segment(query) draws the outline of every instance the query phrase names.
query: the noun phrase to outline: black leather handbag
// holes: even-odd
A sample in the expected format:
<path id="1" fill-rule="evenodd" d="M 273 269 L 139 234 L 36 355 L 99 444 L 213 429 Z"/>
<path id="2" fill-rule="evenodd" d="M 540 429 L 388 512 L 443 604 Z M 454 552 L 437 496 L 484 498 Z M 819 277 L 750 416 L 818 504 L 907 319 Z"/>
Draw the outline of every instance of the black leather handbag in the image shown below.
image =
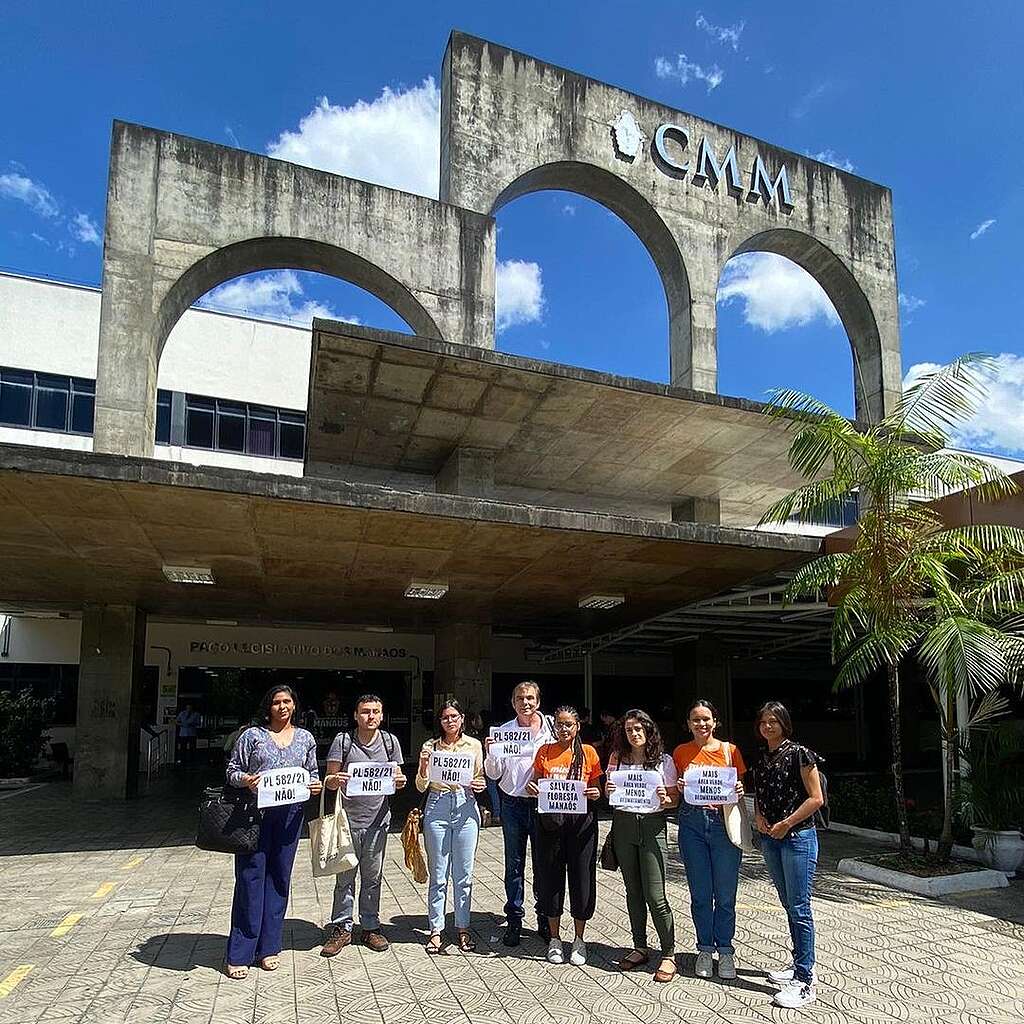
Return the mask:
<path id="1" fill-rule="evenodd" d="M 202 850 L 234 854 L 255 852 L 258 847 L 261 818 L 255 795 L 245 788 L 226 785 L 222 787 L 209 787 L 205 789 L 199 807 L 199 819 L 195 845 Z"/>

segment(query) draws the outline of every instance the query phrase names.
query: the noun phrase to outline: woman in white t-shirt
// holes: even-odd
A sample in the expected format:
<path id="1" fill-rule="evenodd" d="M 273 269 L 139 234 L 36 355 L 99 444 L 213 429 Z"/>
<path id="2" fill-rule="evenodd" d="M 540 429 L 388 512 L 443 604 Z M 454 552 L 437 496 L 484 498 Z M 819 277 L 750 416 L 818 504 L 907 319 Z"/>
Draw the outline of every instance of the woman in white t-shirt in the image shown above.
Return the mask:
<path id="1" fill-rule="evenodd" d="M 624 770 L 656 773 L 656 783 L 648 805 L 643 807 L 644 794 L 650 792 L 646 776 L 638 776 L 630 788 L 634 810 L 614 808 L 611 838 L 624 882 L 634 948 L 619 960 L 620 970 L 633 970 L 647 963 L 650 957 L 647 939 L 648 909 L 661 945 L 661 957 L 654 979 L 659 982 L 669 982 L 676 975 L 674 921 L 665 890 L 667 846 L 665 810 L 674 806 L 678 799 L 676 767 L 671 757 L 666 754 L 657 725 L 647 713 L 639 709 L 631 709 L 613 726 L 606 778 L 606 792 L 610 798 L 617 788 L 611 780 L 613 772 Z"/>

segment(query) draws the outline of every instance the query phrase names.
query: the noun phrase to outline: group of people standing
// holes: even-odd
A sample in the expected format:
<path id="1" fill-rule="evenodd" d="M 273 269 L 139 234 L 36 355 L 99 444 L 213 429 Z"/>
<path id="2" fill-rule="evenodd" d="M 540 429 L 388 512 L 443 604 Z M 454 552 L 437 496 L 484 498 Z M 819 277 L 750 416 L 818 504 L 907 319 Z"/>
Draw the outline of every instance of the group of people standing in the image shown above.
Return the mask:
<path id="1" fill-rule="evenodd" d="M 524 926 L 527 847 L 531 857 L 534 908 L 548 963 L 587 963 L 586 925 L 595 913 L 599 840 L 595 802 L 617 790 L 611 774 L 629 769 L 656 774 L 651 807 L 625 808 L 615 798 L 611 832 L 601 861 L 615 860 L 623 878 L 633 947 L 618 960 L 620 969 L 632 972 L 651 962 L 647 919 L 652 921 L 660 945 L 654 981 L 670 982 L 677 973 L 674 916 L 666 894 L 667 813 L 677 812 L 679 853 L 685 867 L 696 943 L 695 976 L 735 979 L 736 897 L 742 851 L 726 827 L 727 804 L 687 801 L 685 781 L 701 766 L 735 768 L 735 799 L 743 801 L 747 767 L 738 747 L 715 736 L 719 716 L 710 700 L 694 700 L 685 716 L 693 739 L 667 754 L 656 722 L 643 709 L 629 709 L 612 727 L 604 766 L 596 749 L 582 740 L 580 716 L 574 707 L 562 706 L 551 717 L 541 712 L 539 684 L 525 680 L 512 691 L 513 718 L 501 728 L 531 737 L 514 755 L 466 734 L 465 712 L 456 700 L 446 701 L 438 711 L 438 734 L 421 749 L 414 784 L 424 796 L 423 832 L 428 868 L 426 953 L 442 953 L 447 891 L 452 886 L 457 948 L 468 953 L 475 949 L 470 929 L 473 869 L 480 827 L 477 799 L 491 779 L 499 789 L 504 843 L 505 947 L 519 946 Z M 781 703 L 769 702 L 759 711 L 755 725 L 763 750 L 752 771 L 756 828 L 764 861 L 789 919 L 793 962 L 767 974 L 779 987 L 774 1002 L 795 1009 L 814 1000 L 814 928 L 809 895 L 818 856 L 814 817 L 823 802 L 816 754 L 794 741 L 791 718 Z M 322 785 L 341 792 L 358 864 L 338 876 L 321 956 L 332 957 L 353 941 L 356 875 L 359 879 L 358 915 L 361 941 L 374 952 L 388 949 L 379 918 L 380 889 L 390 817 L 389 797 L 346 794 L 354 761 L 392 764 L 396 791 L 406 784 L 398 738 L 382 729 L 383 702 L 372 694 L 356 702 L 353 731 L 339 733 L 330 749 Z M 236 855 L 236 882 L 227 955 L 227 975 L 244 978 L 250 964 L 276 970 L 291 869 L 302 821 L 301 804 L 265 811 L 257 853 Z M 265 698 L 265 724 L 242 733 L 228 764 L 228 783 L 255 788 L 263 770 L 291 765 L 309 770 L 312 794 L 321 792 L 313 736 L 292 724 L 297 700 L 289 687 L 277 687 Z M 572 780 L 582 792 L 584 805 L 542 814 L 537 811 L 544 780 Z M 441 782 L 430 777 L 432 753 L 468 755 L 469 781 Z M 560 933 L 566 890 L 574 929 L 568 953 Z"/>

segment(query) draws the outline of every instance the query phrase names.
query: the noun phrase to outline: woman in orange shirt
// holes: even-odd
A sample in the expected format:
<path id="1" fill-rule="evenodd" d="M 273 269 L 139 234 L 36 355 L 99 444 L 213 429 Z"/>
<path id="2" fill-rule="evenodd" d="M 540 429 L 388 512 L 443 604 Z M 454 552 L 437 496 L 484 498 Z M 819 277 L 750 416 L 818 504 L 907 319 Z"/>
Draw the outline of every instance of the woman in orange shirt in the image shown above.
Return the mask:
<path id="1" fill-rule="evenodd" d="M 535 758 L 533 778 L 527 787 L 527 793 L 535 797 L 539 795 L 538 781 L 545 779 L 567 779 L 583 781 L 587 809 L 582 813 L 538 813 L 537 820 L 535 869 L 539 911 L 548 916 L 551 935 L 547 955 L 548 963 L 564 963 L 564 952 L 559 930 L 568 876 L 570 910 L 574 920 L 575 934 L 569 962 L 580 967 L 586 963 L 585 924 L 595 914 L 598 823 L 591 804 L 601 796 L 598 784 L 602 772 L 598 754 L 592 746 L 582 743 L 579 737 L 579 714 L 574 707 L 562 706 L 557 709 L 554 719 L 556 742 L 540 746 Z"/>
<path id="2" fill-rule="evenodd" d="M 673 757 L 679 778 L 678 785 L 683 797 L 679 805 L 678 836 L 681 859 L 684 863 L 691 902 L 691 912 L 697 939 L 696 977 L 711 978 L 714 966 L 714 953 L 718 954 L 718 976 L 724 980 L 736 979 L 734 939 L 736 897 L 742 850 L 731 842 L 726 830 L 721 805 L 693 804 L 686 801 L 685 772 L 693 766 L 735 767 L 737 772 L 736 795 L 743 799 L 742 779 L 747 769 L 738 748 L 713 736 L 719 717 L 712 703 L 704 698 L 692 703 L 687 712 L 687 721 L 694 740 L 676 747 Z"/>

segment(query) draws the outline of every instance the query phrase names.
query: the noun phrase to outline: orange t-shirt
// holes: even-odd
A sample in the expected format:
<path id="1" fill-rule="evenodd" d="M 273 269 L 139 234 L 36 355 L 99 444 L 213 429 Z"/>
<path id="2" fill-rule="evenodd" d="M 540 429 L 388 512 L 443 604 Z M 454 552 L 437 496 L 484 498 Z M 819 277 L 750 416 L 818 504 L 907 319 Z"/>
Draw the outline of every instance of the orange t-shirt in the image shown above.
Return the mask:
<path id="1" fill-rule="evenodd" d="M 678 745 L 673 752 L 673 760 L 681 778 L 688 767 L 692 764 L 726 767 L 725 745 L 726 741 L 721 741 L 721 745 L 717 751 L 708 751 L 706 747 L 700 746 L 694 741 Z M 731 749 L 732 765 L 736 768 L 738 778 L 742 779 L 747 769 L 739 749 L 735 745 L 730 744 Z"/>
<path id="2" fill-rule="evenodd" d="M 558 743 L 542 745 L 536 754 L 534 762 L 534 770 L 538 778 L 566 778 L 573 759 L 572 746 L 563 751 Z M 591 785 L 601 776 L 602 770 L 599 757 L 592 745 L 582 744 L 583 762 L 581 779 Z"/>

